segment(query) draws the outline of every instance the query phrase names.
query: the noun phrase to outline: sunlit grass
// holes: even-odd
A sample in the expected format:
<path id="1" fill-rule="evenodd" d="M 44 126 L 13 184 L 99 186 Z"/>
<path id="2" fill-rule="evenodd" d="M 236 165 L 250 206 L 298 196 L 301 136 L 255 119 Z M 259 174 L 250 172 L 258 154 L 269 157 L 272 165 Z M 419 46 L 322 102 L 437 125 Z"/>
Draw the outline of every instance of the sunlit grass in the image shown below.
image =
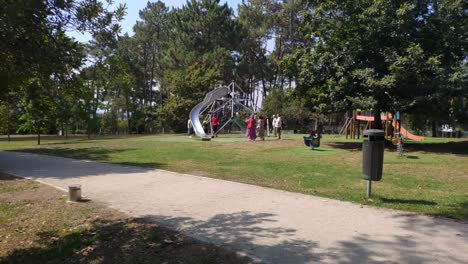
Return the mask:
<path id="1" fill-rule="evenodd" d="M 365 182 L 361 178 L 362 154 L 360 150 L 362 139 L 349 140 L 341 136 L 324 136 L 320 148 L 313 150 L 303 145 L 302 135 L 284 135 L 284 140 L 269 138 L 265 141 L 249 142 L 241 135 L 224 135 L 207 142 L 181 135 L 177 135 L 87 139 L 82 137 L 65 140 L 56 137 L 43 139 L 43 145 L 37 146 L 33 137 L 11 142 L 0 141 L 0 149 L 21 151 L 123 164 L 165 169 L 178 172 L 200 175 L 333 198 L 384 207 L 463 219 L 468 219 L 468 165 L 465 145 L 468 141 L 445 139 L 432 139 L 416 143 L 406 142 L 407 151 L 403 157 L 399 157 L 395 147 L 388 147 L 385 152 L 383 180 L 372 185 L 374 195 L 371 201 L 365 199 Z"/>

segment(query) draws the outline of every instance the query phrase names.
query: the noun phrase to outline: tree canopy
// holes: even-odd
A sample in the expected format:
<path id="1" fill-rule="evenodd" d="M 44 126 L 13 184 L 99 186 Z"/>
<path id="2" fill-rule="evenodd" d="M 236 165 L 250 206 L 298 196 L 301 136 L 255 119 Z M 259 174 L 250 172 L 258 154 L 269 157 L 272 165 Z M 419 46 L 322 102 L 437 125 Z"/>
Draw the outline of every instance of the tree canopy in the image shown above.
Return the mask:
<path id="1" fill-rule="evenodd" d="M 55 0 L 33 1 L 0 0 L 0 102 L 0 109 L 6 113 L 1 120 L 8 123 L 0 128 L 21 133 L 66 133 L 70 128 L 76 133 L 152 133 L 159 131 L 184 131 L 189 112 L 215 85 L 235 82 L 249 94 L 255 106 L 268 115 L 282 111 L 292 127 L 304 127 L 316 116 L 356 109 L 373 110 L 377 115 L 381 111 L 399 111 L 410 115 L 416 126 L 422 128 L 442 123 L 463 124 L 468 123 L 468 55 L 468 2 L 459 0 L 388 1 L 380 0 L 339 1 L 325 0 L 245 0 L 237 7 L 231 7 L 216 0 L 189 0 L 180 8 L 170 8 L 160 1 L 148 3 L 139 13 L 139 19 L 134 26 L 134 35 L 121 34 L 119 24 L 125 15 L 125 5 L 112 8 L 112 1 L 80 0 Z M 67 35 L 71 31 L 88 32 L 93 38 L 87 43 L 80 43 Z"/>

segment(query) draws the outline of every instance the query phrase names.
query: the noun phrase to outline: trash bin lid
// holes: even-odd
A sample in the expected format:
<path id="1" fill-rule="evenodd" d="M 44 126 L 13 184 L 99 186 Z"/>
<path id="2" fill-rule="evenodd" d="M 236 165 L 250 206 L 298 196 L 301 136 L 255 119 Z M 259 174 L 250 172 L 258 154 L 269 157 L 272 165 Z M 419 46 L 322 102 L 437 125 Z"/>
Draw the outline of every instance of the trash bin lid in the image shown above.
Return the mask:
<path id="1" fill-rule="evenodd" d="M 385 131 L 377 129 L 368 129 L 363 131 L 363 135 L 372 136 L 377 136 L 377 137 L 379 136 L 384 137 L 385 135 Z"/>

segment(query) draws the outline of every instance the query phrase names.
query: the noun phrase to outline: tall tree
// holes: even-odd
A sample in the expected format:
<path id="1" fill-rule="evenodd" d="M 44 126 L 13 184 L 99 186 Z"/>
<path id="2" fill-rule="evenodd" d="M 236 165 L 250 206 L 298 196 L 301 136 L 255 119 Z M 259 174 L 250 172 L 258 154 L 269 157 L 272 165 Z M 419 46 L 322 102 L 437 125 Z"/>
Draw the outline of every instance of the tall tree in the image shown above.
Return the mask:
<path id="1" fill-rule="evenodd" d="M 22 119 L 27 123 L 34 123 L 34 131 L 38 132 L 38 143 L 40 143 L 39 136 L 47 117 L 54 117 L 54 97 L 56 93 L 55 88 L 64 86 L 54 85 L 52 79 L 57 76 L 70 74 L 73 70 L 78 70 L 82 63 L 83 56 L 81 45 L 67 36 L 65 32 L 69 30 L 88 31 L 95 30 L 103 25 L 107 27 L 113 19 L 123 16 L 123 7 L 119 7 L 115 12 L 108 12 L 101 2 L 93 0 L 75 0 L 61 1 L 57 0 L 39 1 L 25 1 L 3 0 L 0 3 L 0 24 L 2 40 L 0 46 L 0 59 L 5 62 L 0 68 L 0 80 L 2 89 L 0 98 L 9 91 L 23 95 L 22 103 L 26 112 Z"/>
<path id="2" fill-rule="evenodd" d="M 272 20 L 265 1 L 261 0 L 250 0 L 242 3 L 238 7 L 238 20 L 241 26 L 242 40 L 240 44 L 240 49 L 237 68 L 237 73 L 240 80 L 241 86 L 245 91 L 251 93 L 257 87 L 257 83 L 261 82 L 262 95 L 266 95 L 269 87 L 268 83 L 272 78 L 272 68 L 268 59 L 267 43 L 272 38 L 272 27 L 271 29 Z"/>
<path id="3" fill-rule="evenodd" d="M 400 110 L 409 113 L 417 113 L 433 102 L 433 97 L 448 103 L 450 91 L 445 84 L 454 73 L 454 69 L 459 67 L 466 56 L 467 30 L 467 4 L 463 1 L 380 1 L 311 1 L 315 7 L 303 13 L 306 22 L 304 34 L 309 38 L 313 38 L 316 44 L 297 51 L 296 61 L 301 69 L 301 84 L 298 88 L 299 93 L 308 95 L 311 104 L 322 110 L 341 111 L 356 108 L 373 109 L 379 121 L 381 111 L 389 111 Z"/>
<path id="4" fill-rule="evenodd" d="M 176 9 L 170 12 L 168 38 L 171 42 L 171 46 L 165 51 L 165 68 L 163 73 L 164 83 L 170 96 L 164 106 L 158 110 L 164 124 L 171 124 L 173 130 L 181 130 L 185 128 L 186 122 L 190 109 L 199 101 L 203 99 L 204 95 L 218 83 L 227 83 L 233 80 L 234 57 L 239 41 L 239 25 L 234 19 L 232 9 L 226 4 L 220 5 L 219 0 L 204 0 L 200 1 L 192 0 L 180 9 Z"/>
<path id="5" fill-rule="evenodd" d="M 141 83 L 143 90 L 143 94 L 144 100 L 141 102 L 146 106 L 151 106 L 156 100 L 154 90 L 155 85 L 161 89 L 163 89 L 161 80 L 163 67 L 162 63 L 163 52 L 167 45 L 166 36 L 168 9 L 163 2 L 159 1 L 154 3 L 148 2 L 146 7 L 142 10 L 140 10 L 139 14 L 141 21 L 138 21 L 134 27 L 135 34 L 134 38 L 138 45 L 138 58 L 142 74 Z M 162 98 L 159 98 L 160 103 L 162 103 Z"/>

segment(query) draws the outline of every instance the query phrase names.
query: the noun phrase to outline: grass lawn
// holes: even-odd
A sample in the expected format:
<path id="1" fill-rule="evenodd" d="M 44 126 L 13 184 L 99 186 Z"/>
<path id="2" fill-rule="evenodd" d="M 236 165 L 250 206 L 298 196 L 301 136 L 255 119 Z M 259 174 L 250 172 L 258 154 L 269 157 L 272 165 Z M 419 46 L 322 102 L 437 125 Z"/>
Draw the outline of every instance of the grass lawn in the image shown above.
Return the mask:
<path id="1" fill-rule="evenodd" d="M 398 157 L 394 146 L 388 146 L 385 155 L 383 180 L 373 184 L 373 196 L 371 200 L 365 199 L 366 182 L 361 179 L 361 140 L 347 140 L 342 137 L 325 135 L 320 150 L 311 150 L 303 146 L 302 135 L 286 135 L 282 141 L 270 139 L 264 142 L 248 142 L 239 135 L 222 136 L 210 142 L 204 142 L 184 136 L 171 135 L 165 136 L 121 137 L 92 139 L 74 138 L 67 140 L 55 137 L 43 137 L 43 145 L 37 147 L 34 137 L 18 137 L 11 142 L 0 141 L 0 149 L 52 155 L 122 164 L 150 167 L 217 178 L 303 193 L 383 207 L 410 211 L 439 216 L 468 220 L 468 140 L 429 139 L 424 142 L 410 142 L 405 145 L 407 152 L 404 157 Z"/>
<path id="2" fill-rule="evenodd" d="M 210 244 L 200 242 L 189 238 L 180 233 L 163 228 L 157 224 L 148 222 L 142 219 L 129 218 L 123 214 L 98 203 L 92 201 L 81 203 L 67 203 L 65 193 L 32 181 L 15 178 L 0 174 L 0 263 L 137 263 L 190 263 L 194 264 L 217 263 L 252 263 L 249 259 Z"/>

